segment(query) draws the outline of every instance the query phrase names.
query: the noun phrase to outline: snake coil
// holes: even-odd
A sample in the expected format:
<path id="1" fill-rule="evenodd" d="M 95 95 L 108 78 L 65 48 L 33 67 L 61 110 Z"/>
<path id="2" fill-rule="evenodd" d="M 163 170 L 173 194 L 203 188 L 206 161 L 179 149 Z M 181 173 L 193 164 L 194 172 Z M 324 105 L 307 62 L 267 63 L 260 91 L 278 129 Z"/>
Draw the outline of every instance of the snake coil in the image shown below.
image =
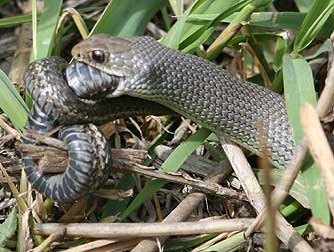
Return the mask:
<path id="1" fill-rule="evenodd" d="M 94 83 L 102 86 L 112 81 L 111 77 L 96 69 L 80 63 L 69 66 L 66 61 L 59 57 L 50 57 L 33 62 L 27 68 L 24 75 L 24 81 L 27 89 L 35 102 L 31 111 L 25 128 L 43 134 L 47 134 L 59 125 L 64 126 L 59 133 L 59 138 L 64 141 L 68 149 L 68 165 L 66 171 L 61 174 L 44 174 L 38 171 L 38 162 L 28 153 L 23 152 L 22 155 L 25 173 L 32 187 L 47 197 L 59 202 L 70 203 L 80 198 L 86 194 L 97 190 L 106 180 L 109 176 L 111 168 L 110 146 L 104 137 L 93 124 L 87 123 L 101 124 L 117 118 L 153 114 L 169 114 L 174 113 L 163 106 L 131 97 L 125 97 L 114 99 L 106 99 L 90 100 L 78 97 L 69 85 L 67 78 L 71 78 L 71 83 L 88 87 L 86 91 L 94 89 Z M 23 135 L 23 141 L 27 144 L 38 144 L 26 134 L 27 130 Z M 93 98 L 88 94 L 86 98 Z M 66 77 L 66 73 L 71 76 Z"/>

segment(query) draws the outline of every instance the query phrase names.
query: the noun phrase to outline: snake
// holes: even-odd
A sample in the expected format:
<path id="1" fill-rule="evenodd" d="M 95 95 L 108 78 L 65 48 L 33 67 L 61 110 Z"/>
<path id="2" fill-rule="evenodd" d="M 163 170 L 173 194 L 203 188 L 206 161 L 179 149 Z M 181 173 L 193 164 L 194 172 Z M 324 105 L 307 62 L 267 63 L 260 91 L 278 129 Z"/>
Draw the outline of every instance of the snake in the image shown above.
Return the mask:
<path id="1" fill-rule="evenodd" d="M 39 60 L 29 65 L 24 76 L 26 86 L 35 102 L 26 127 L 44 134 L 57 125 L 65 126 L 60 131 L 59 136 L 69 147 L 69 160 L 67 170 L 62 174 L 52 176 L 39 173 L 37 165 L 28 154 L 23 159 L 28 179 L 35 188 L 46 196 L 60 202 L 70 202 L 79 198 L 89 192 L 95 191 L 103 182 L 110 172 L 111 160 L 108 143 L 91 123 L 98 124 L 121 116 L 170 113 L 175 112 L 211 130 L 220 136 L 226 136 L 231 140 L 256 154 L 261 155 L 263 148 L 260 140 L 264 131 L 266 135 L 266 145 L 271 163 L 277 168 L 285 168 L 291 159 L 295 144 L 284 101 L 282 96 L 262 86 L 234 77 L 214 63 L 197 56 L 166 47 L 151 37 L 145 36 L 120 38 L 104 34 L 97 34 L 75 45 L 71 52 L 77 62 L 68 66 L 64 60 L 57 57 Z M 79 147 L 82 141 L 86 147 L 82 151 Z M 101 144 L 100 148 L 95 147 L 96 141 Z M 26 137 L 26 143 L 34 141 Z M 96 134 L 99 141 L 93 140 Z M 94 162 L 93 156 L 99 160 Z M 77 148 L 71 149 L 72 144 Z M 83 173 L 81 166 L 85 168 Z"/>
<path id="2" fill-rule="evenodd" d="M 99 86 L 111 81 L 110 76 L 88 66 L 80 63 L 69 66 L 63 58 L 55 57 L 44 58 L 33 62 L 26 68 L 23 78 L 26 88 L 34 101 L 34 105 L 31 110 L 23 134 L 22 139 L 25 144 L 40 144 L 30 137 L 29 131 L 33 131 L 42 135 L 47 135 L 61 125 L 58 138 L 64 142 L 68 151 L 68 160 L 65 172 L 60 174 L 51 174 L 40 172 L 38 160 L 34 159 L 30 153 L 21 151 L 24 170 L 32 187 L 45 196 L 58 202 L 69 204 L 89 193 L 96 191 L 107 179 L 111 171 L 112 162 L 110 154 L 110 144 L 94 124 L 102 124 L 117 118 L 154 114 L 158 115 L 167 114 L 173 114 L 174 112 L 158 104 L 131 97 L 125 97 L 113 99 L 104 99 L 92 100 L 78 97 L 69 86 L 66 79 L 66 71 L 70 76 L 72 83 L 78 82 L 83 83 L 95 83 Z M 86 97 L 95 97 L 93 92 Z"/>

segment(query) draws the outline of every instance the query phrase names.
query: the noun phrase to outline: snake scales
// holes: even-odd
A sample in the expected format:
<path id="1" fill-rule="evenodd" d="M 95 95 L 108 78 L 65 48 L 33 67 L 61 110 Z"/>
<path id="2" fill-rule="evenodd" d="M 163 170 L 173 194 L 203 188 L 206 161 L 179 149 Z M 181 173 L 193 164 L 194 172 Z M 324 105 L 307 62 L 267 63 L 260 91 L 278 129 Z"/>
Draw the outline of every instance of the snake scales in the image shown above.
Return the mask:
<path id="1" fill-rule="evenodd" d="M 258 154 L 261 153 L 259 126 L 263 127 L 267 134 L 267 145 L 271 161 L 275 167 L 285 167 L 292 157 L 294 144 L 292 132 L 288 122 L 283 97 L 255 84 L 234 78 L 216 65 L 206 60 L 165 47 L 149 37 L 117 38 L 101 34 L 80 43 L 73 48 L 72 54 L 80 62 L 67 66 L 63 59 L 53 57 L 37 61 L 29 65 L 24 76 L 26 86 L 35 102 L 26 127 L 44 134 L 58 125 L 65 125 L 58 135 L 67 144 L 69 151 L 68 169 L 62 174 L 50 176 L 38 172 L 37 164 L 30 156 L 23 154 L 26 175 L 33 186 L 48 197 L 61 202 L 70 202 L 89 192 L 97 189 L 109 174 L 111 163 L 108 143 L 93 125 L 87 123 L 102 123 L 120 116 L 171 113 L 172 110 L 193 120 L 219 134 L 225 134 L 233 141 Z M 33 143 L 31 139 L 24 137 L 25 143 Z"/>

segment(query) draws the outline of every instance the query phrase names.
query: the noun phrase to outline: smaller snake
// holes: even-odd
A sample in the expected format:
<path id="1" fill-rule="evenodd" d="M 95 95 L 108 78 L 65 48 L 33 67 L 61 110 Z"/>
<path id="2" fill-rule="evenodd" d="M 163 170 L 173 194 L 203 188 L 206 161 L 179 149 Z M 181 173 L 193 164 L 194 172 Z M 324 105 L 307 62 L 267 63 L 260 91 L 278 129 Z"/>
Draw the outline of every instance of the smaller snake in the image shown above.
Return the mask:
<path id="1" fill-rule="evenodd" d="M 29 181 L 34 188 L 45 196 L 59 202 L 70 203 L 80 198 L 90 192 L 96 191 L 106 180 L 109 176 L 111 168 L 110 146 L 105 138 L 93 124 L 88 123 L 101 124 L 117 118 L 140 115 L 157 114 L 157 115 L 174 113 L 163 106 L 131 97 L 125 97 L 114 99 L 102 99 L 95 101 L 78 97 L 68 85 L 66 78 L 71 78 L 72 83 L 85 84 L 87 88 L 94 87 L 94 83 L 100 86 L 111 81 L 110 76 L 81 63 L 74 64 L 70 66 L 61 57 L 50 57 L 33 62 L 27 68 L 24 75 L 24 81 L 27 89 L 35 102 L 31 111 L 25 128 L 36 131 L 41 134 L 46 134 L 59 125 L 65 126 L 59 131 L 59 138 L 64 141 L 68 149 L 68 167 L 64 173 L 55 175 L 42 174 L 38 170 L 38 163 L 27 153 L 22 153 L 24 169 Z M 29 138 L 24 131 L 23 140 L 25 144 L 36 144 L 34 140 Z M 94 95 L 87 95 L 87 97 L 94 97 Z"/>

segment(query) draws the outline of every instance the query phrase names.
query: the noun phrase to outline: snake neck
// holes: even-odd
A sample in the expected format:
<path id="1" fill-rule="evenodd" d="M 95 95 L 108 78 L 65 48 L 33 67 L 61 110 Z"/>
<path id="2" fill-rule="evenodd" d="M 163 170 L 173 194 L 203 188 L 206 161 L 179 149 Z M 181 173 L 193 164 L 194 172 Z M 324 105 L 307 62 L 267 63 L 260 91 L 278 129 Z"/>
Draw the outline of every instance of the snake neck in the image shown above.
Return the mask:
<path id="1" fill-rule="evenodd" d="M 127 80 L 123 87 L 125 94 L 153 101 L 170 108 L 219 134 L 225 134 L 233 141 L 258 154 L 262 153 L 262 148 L 260 144 L 260 135 L 266 132 L 267 136 L 267 145 L 273 165 L 277 167 L 285 167 L 291 158 L 294 145 L 291 128 L 289 124 L 283 98 L 279 95 L 253 83 L 245 82 L 233 77 L 213 63 L 200 58 L 164 47 L 158 43 L 144 41 L 135 42 L 134 46 L 141 59 L 140 63 L 136 66 L 140 74 L 134 78 Z"/>

